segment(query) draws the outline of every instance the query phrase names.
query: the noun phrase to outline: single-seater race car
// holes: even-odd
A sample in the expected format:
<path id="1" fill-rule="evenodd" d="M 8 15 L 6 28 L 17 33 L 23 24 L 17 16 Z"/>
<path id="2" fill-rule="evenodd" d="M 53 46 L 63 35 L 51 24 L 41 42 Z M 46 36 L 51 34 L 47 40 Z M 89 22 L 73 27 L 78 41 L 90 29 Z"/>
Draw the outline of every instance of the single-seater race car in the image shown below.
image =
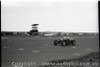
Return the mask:
<path id="1" fill-rule="evenodd" d="M 72 46 L 76 45 L 76 40 L 73 38 L 66 36 L 68 37 L 59 38 L 58 40 L 54 40 L 54 44 L 55 46 L 59 45 L 63 46 L 74 45 Z"/>

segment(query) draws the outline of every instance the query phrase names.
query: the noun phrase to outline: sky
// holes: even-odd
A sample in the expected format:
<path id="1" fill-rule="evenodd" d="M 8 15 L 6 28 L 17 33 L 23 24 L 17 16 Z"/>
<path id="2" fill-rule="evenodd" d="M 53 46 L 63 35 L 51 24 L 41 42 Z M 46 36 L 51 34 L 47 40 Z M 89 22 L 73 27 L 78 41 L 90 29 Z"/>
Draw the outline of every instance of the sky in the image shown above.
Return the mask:
<path id="1" fill-rule="evenodd" d="M 32 29 L 31 25 L 34 24 L 39 24 L 38 27 L 39 31 L 45 31 L 62 32 L 98 32 L 98 2 L 96 1 L 5 1 L 1 1 L 1 31 L 30 31 Z"/>

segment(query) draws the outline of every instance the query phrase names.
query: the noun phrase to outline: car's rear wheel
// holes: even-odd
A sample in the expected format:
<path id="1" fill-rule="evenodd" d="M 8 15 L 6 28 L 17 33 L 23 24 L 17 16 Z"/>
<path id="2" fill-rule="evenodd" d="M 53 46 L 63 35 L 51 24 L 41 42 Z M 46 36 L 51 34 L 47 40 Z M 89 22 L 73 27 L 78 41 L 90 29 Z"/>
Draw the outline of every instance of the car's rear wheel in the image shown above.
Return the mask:
<path id="1" fill-rule="evenodd" d="M 75 44 L 76 46 L 76 41 L 74 39 L 72 42 L 73 47 Z"/>

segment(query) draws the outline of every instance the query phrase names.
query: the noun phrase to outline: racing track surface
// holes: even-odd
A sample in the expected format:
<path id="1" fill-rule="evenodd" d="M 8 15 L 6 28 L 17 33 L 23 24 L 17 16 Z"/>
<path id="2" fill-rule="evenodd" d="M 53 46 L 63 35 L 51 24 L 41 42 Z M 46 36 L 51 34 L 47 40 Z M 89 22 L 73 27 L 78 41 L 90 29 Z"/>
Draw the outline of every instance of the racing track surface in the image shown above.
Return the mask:
<path id="1" fill-rule="evenodd" d="M 36 67 L 43 62 L 54 60 L 60 59 L 64 59 L 77 57 L 85 55 L 92 52 L 99 51 L 99 41 L 97 36 L 80 36 L 74 37 L 76 40 L 76 44 L 77 42 L 76 46 L 54 46 L 53 43 L 54 40 L 60 38 L 58 37 L 35 37 L 19 36 L 3 36 L 2 39 L 2 45 L 1 43 L 2 49 L 2 67 L 15 67 L 12 64 L 12 62 L 23 62 L 21 63 L 28 62 L 35 62 L 38 64 L 31 67 Z"/>

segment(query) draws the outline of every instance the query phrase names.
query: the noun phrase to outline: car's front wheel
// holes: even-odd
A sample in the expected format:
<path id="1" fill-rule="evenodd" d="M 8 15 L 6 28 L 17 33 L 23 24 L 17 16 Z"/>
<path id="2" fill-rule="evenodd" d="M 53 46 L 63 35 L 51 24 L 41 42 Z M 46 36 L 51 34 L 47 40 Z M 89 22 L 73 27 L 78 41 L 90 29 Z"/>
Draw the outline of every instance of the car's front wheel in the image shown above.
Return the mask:
<path id="1" fill-rule="evenodd" d="M 56 39 L 54 42 L 55 47 L 57 44 L 58 46 L 58 41 Z"/>
<path id="2" fill-rule="evenodd" d="M 76 46 L 76 41 L 74 39 L 72 42 L 73 47 L 75 44 Z"/>

